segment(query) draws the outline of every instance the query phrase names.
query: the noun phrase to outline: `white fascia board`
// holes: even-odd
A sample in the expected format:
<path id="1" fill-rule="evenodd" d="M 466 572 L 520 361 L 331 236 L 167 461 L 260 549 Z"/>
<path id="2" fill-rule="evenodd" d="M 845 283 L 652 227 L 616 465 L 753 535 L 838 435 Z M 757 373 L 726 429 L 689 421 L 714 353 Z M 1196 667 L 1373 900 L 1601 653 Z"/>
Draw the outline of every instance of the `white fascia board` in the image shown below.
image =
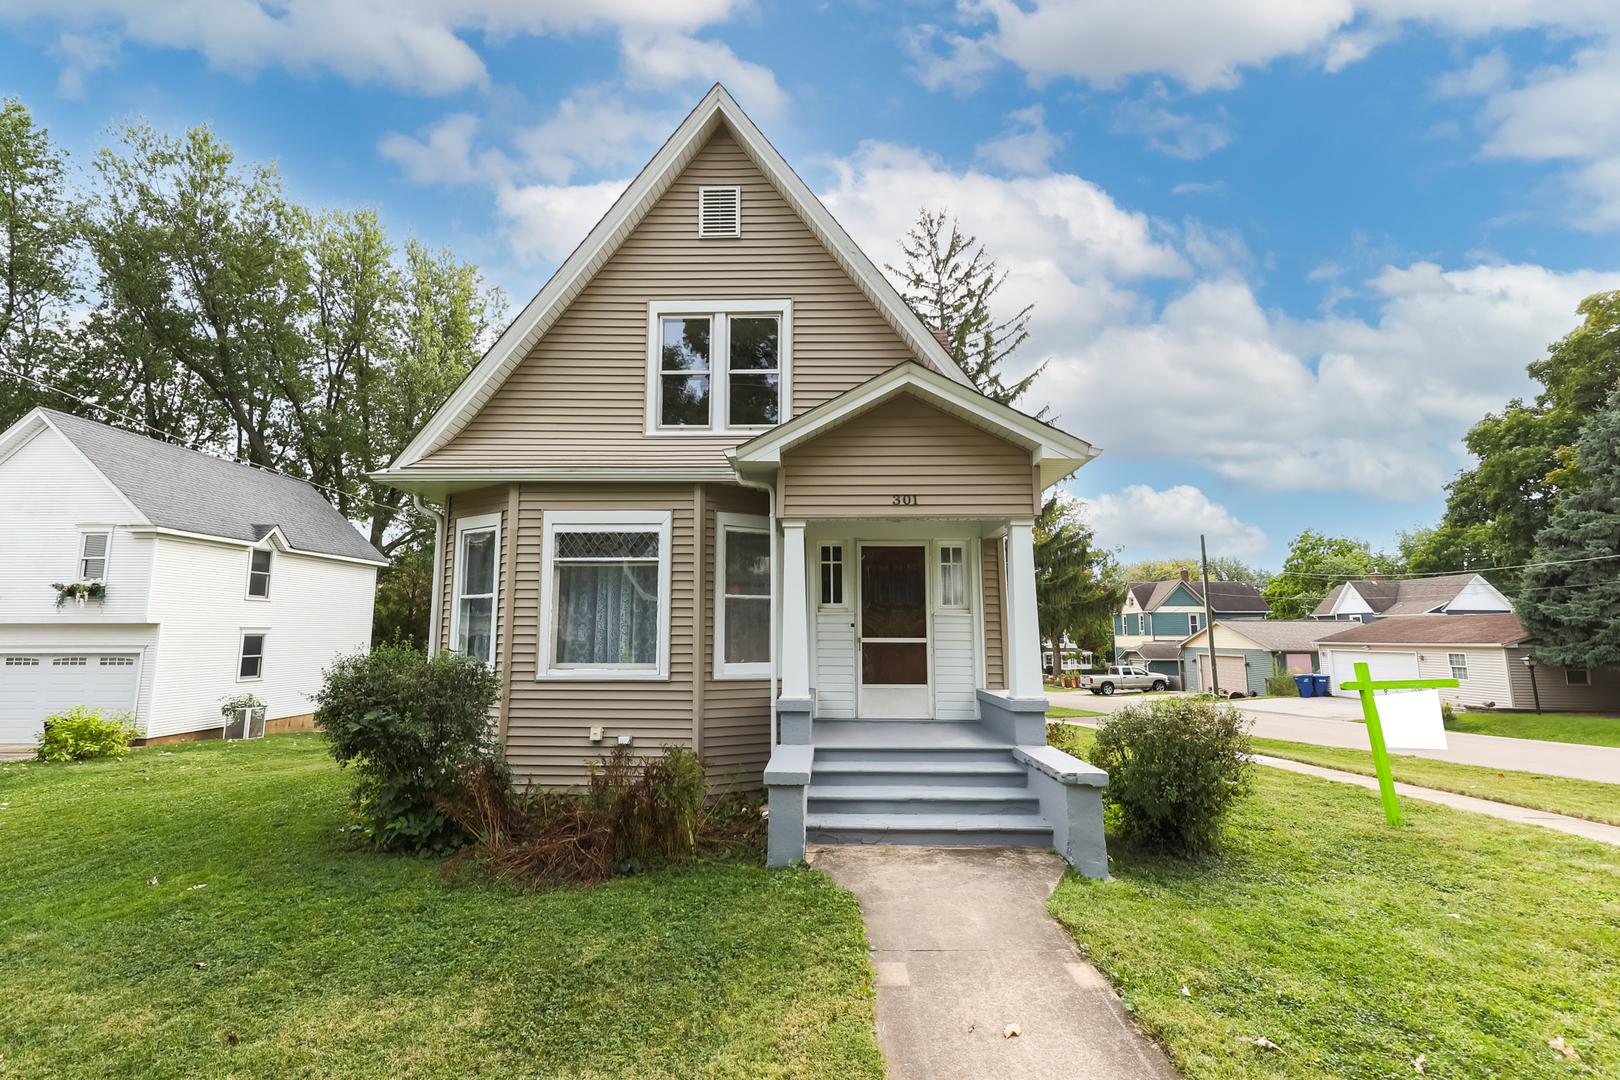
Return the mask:
<path id="1" fill-rule="evenodd" d="M 40 419 L 70 450 L 81 462 L 117 496 L 131 516 L 131 524 L 142 526 L 151 525 L 150 521 L 128 498 L 77 446 L 71 438 L 53 423 L 37 409 L 31 415 L 38 413 Z"/>
<path id="2" fill-rule="evenodd" d="M 745 152 L 913 350 L 963 386 L 971 383 L 888 281 L 864 255 L 718 82 L 693 110 L 542 289 L 516 317 L 482 359 L 390 466 L 390 472 L 419 460 L 448 443 L 481 408 L 658 200 L 722 123 L 730 129 Z"/>
<path id="3" fill-rule="evenodd" d="M 36 407 L 17 421 L 0 435 L 0 464 L 2 464 L 45 430 L 54 430 L 46 421 L 40 409 Z"/>
<path id="4" fill-rule="evenodd" d="M 447 469 L 413 467 L 386 470 L 368 474 L 368 479 L 427 497 L 442 498 L 447 494 L 495 484 L 517 482 L 620 483 L 734 483 L 737 477 L 730 467 L 582 466 L 578 467 L 534 467 Z"/>
<path id="5" fill-rule="evenodd" d="M 253 549 L 261 547 L 265 539 L 279 535 L 286 546 L 281 549 L 287 553 L 308 557 L 353 564 L 378 567 L 391 565 L 388 559 L 381 556 L 374 560 L 300 549 L 285 543 L 286 539 L 278 527 L 259 541 L 250 541 L 237 538 L 198 533 L 164 527 L 148 526 L 140 530 L 141 535 L 169 537 L 217 544 L 245 549 Z"/>
<path id="6" fill-rule="evenodd" d="M 971 387 L 964 389 L 945 377 L 918 364 L 905 362 L 780 426 L 725 452 L 737 467 L 772 467 L 779 464 L 782 454 L 886 402 L 901 393 L 910 392 L 927 403 L 1010 442 L 1040 457 L 1041 464 L 1051 463 L 1066 475 L 1102 452 L 1084 441 L 984 397 Z"/>
<path id="7" fill-rule="evenodd" d="M 1376 648 L 1409 651 L 1424 649 L 1436 651 L 1467 648 L 1502 649 L 1514 647 L 1520 642 L 1509 643 L 1495 642 L 1468 643 L 1450 642 L 1443 643 L 1431 642 L 1371 642 L 1367 641 L 1335 642 L 1331 638 L 1319 640 L 1316 644 L 1341 651 Z"/>

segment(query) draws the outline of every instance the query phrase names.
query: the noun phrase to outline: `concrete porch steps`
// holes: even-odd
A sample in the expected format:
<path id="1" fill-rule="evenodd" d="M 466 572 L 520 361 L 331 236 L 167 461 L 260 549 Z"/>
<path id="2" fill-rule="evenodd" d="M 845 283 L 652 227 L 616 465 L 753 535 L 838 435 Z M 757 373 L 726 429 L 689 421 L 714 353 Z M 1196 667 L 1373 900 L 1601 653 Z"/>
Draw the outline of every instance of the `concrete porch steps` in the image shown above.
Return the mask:
<path id="1" fill-rule="evenodd" d="M 1050 847 L 1053 842 L 1053 827 L 1043 818 L 1038 797 L 1028 787 L 1028 769 L 1013 758 L 1013 745 L 999 739 L 977 722 L 900 720 L 896 721 L 819 721 L 814 728 L 811 782 L 806 791 L 806 841 L 835 844 L 967 845 Z"/>

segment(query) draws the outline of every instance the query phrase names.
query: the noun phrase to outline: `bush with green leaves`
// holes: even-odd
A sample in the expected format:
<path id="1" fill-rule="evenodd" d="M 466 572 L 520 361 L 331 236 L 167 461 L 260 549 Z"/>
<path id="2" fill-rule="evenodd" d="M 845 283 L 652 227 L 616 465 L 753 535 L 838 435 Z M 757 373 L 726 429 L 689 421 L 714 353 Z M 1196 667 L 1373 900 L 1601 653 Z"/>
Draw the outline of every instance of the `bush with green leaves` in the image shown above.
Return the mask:
<path id="1" fill-rule="evenodd" d="M 1144 846 L 1187 857 L 1207 853 L 1218 847 L 1223 819 L 1235 801 L 1250 791 L 1250 746 L 1246 721 L 1238 710 L 1206 698 L 1161 700 L 1150 705 L 1134 705 L 1115 712 L 1099 730 L 1088 760 L 1110 774 L 1104 802 L 1117 809 L 1117 819 L 1124 836 Z"/>
<path id="2" fill-rule="evenodd" d="M 341 767 L 353 767 L 358 775 L 355 800 L 366 836 L 383 850 L 442 854 L 460 847 L 467 836 L 434 802 L 452 795 L 461 771 L 478 762 L 500 763 L 490 711 L 499 695 L 499 680 L 493 669 L 482 661 L 447 651 L 431 657 L 405 644 L 383 644 L 366 653 L 342 658 L 326 671 L 324 685 L 316 696 L 315 726 L 326 734 L 332 755 Z"/>
<path id="3" fill-rule="evenodd" d="M 79 705 L 46 717 L 36 751 L 39 760 L 50 762 L 81 761 L 96 758 L 121 756 L 129 751 L 128 742 L 141 734 L 131 713 L 116 712 L 107 717 L 102 710 Z"/>

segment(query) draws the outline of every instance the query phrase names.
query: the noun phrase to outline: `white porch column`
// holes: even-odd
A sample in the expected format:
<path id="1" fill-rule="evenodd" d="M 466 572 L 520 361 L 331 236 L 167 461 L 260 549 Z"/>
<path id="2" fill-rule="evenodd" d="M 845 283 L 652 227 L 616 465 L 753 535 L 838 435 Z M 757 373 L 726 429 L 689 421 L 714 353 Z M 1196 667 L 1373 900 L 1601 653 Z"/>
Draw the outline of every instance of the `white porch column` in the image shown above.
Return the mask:
<path id="1" fill-rule="evenodd" d="M 1011 524 L 1007 538 L 1008 618 L 1008 697 L 1031 699 L 1044 697 L 1041 664 L 1042 653 L 1038 622 L 1033 545 L 1033 522 Z"/>
<path id="2" fill-rule="evenodd" d="M 784 521 L 782 546 L 780 674 L 782 682 L 781 695 L 782 699 L 800 700 L 809 698 L 810 660 L 808 615 L 806 597 L 806 548 L 805 525 L 804 521 Z"/>

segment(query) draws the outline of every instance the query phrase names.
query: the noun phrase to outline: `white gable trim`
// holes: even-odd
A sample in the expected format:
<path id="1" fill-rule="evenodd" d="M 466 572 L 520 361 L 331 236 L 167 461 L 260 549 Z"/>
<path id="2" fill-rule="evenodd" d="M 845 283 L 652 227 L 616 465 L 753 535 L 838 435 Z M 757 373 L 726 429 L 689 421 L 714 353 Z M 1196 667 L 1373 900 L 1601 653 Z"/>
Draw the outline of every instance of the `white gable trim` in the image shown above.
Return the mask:
<path id="1" fill-rule="evenodd" d="M 1091 444 L 988 398 L 918 364 L 907 361 L 841 395 L 725 453 L 740 475 L 746 472 L 773 472 L 786 452 L 906 392 L 951 415 L 1031 452 L 1032 463 L 1040 466 L 1043 488 L 1056 483 L 1102 453 Z"/>
<path id="2" fill-rule="evenodd" d="M 1469 612 L 1482 611 L 1486 612 L 1493 611 L 1512 612 L 1514 608 L 1511 601 L 1482 576 L 1477 574 L 1447 603 L 1442 605 L 1437 609 L 1449 612 L 1453 609 Z"/>
<path id="3" fill-rule="evenodd" d="M 1335 616 L 1342 613 L 1351 614 L 1369 614 L 1374 613 L 1372 609 L 1355 589 L 1352 583 L 1346 583 L 1343 587 L 1329 614 Z"/>
<path id="4" fill-rule="evenodd" d="M 0 464 L 5 461 L 43 432 L 49 431 L 65 445 L 75 457 L 115 495 L 130 515 L 129 521 L 123 524 L 146 526 L 151 524 L 149 520 L 101 470 L 81 451 L 70 437 L 49 420 L 42 409 L 36 407 L 0 436 Z"/>
<path id="5" fill-rule="evenodd" d="M 718 82 L 522 312 L 516 317 L 476 367 L 391 465 L 390 470 L 406 467 L 444 446 L 467 425 L 635 228 L 721 125 L 728 129 L 751 160 L 917 356 L 936 366 L 946 377 L 965 386 L 971 384 L 948 353 L 902 299 L 896 289 L 860 249 Z"/>

